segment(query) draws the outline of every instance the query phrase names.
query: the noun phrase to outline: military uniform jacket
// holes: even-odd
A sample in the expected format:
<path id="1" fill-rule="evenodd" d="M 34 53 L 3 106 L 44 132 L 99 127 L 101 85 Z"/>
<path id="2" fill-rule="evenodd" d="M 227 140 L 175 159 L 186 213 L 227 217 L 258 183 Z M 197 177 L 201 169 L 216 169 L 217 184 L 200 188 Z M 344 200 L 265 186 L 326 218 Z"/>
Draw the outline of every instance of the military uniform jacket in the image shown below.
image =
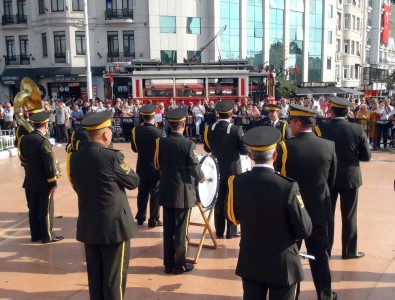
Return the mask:
<path id="1" fill-rule="evenodd" d="M 159 170 L 156 170 L 154 166 L 154 158 L 156 146 L 156 140 L 159 138 L 164 136 L 164 131 L 156 127 L 152 124 L 148 123 L 144 123 L 144 126 L 138 127 L 134 127 L 132 131 L 131 147 L 133 151 L 138 153 L 138 157 L 137 162 L 136 171 L 139 175 L 141 179 L 160 180 L 160 174 Z"/>
<path id="2" fill-rule="evenodd" d="M 240 155 L 246 155 L 248 152 L 248 148 L 242 141 L 243 132 L 241 127 L 232 124 L 224 120 L 220 120 L 212 125 L 205 127 L 204 136 L 204 148 L 206 152 L 211 152 L 216 159 L 217 157 L 221 179 L 227 179 L 229 176 L 239 174 L 242 172 L 240 157 Z"/>
<path id="3" fill-rule="evenodd" d="M 21 136 L 19 143 L 20 158 L 25 167 L 25 177 L 23 185 L 25 189 L 37 192 L 49 192 L 51 188 L 56 187 L 57 184 L 56 179 L 56 170 L 52 150 L 52 146 L 47 138 L 38 130 L 34 130 L 32 133 Z"/>
<path id="4" fill-rule="evenodd" d="M 318 138 L 313 132 L 301 132 L 299 135 L 280 144 L 277 158 L 274 164 L 276 171 L 279 171 L 283 175 L 291 178 L 297 181 L 300 188 L 301 195 L 313 224 L 325 224 L 333 219 L 330 194 L 330 189 L 333 185 L 335 181 L 337 161 L 335 150 L 335 144 L 331 141 Z"/>
<path id="5" fill-rule="evenodd" d="M 362 179 L 359 161 L 369 161 L 371 157 L 371 153 L 368 140 L 362 126 L 358 124 L 351 123 L 342 118 L 332 120 L 328 123 L 325 123 L 315 127 L 315 130 L 318 136 L 335 142 L 336 155 L 338 160 L 336 178 L 333 188 L 336 189 L 344 189 L 357 188 L 362 185 Z"/>
<path id="6" fill-rule="evenodd" d="M 124 155 L 120 152 L 116 150 L 106 149 L 102 144 L 89 142 L 85 147 L 73 153 L 69 153 L 67 170 L 70 181 L 78 196 L 78 203 L 79 213 L 77 223 L 77 240 L 88 244 L 99 245 L 104 245 L 117 243 L 132 238 L 137 233 L 137 226 L 134 221 L 128 201 L 125 189 L 133 189 L 139 186 L 139 177 L 124 160 Z"/>
<path id="7" fill-rule="evenodd" d="M 312 229 L 311 219 L 304 207 L 297 182 L 277 174 L 272 168 L 260 167 L 255 167 L 250 171 L 237 176 L 231 184 L 233 176 L 229 179 L 229 195 L 226 207 L 229 219 L 233 222 L 238 221 L 241 227 L 241 235 L 239 257 L 236 270 L 236 274 L 246 279 L 283 286 L 289 285 L 303 280 L 303 272 L 300 261 L 298 248 L 295 242 L 308 237 Z"/>
<path id="8" fill-rule="evenodd" d="M 66 152 L 73 152 L 78 150 L 82 148 L 87 145 L 88 141 L 89 141 L 88 136 L 86 130 L 82 129 L 78 129 L 80 130 L 74 130 L 71 135 L 69 141 L 69 142 L 66 146 Z"/>
<path id="9" fill-rule="evenodd" d="M 181 134 L 177 132 L 172 132 L 168 137 L 157 140 L 157 146 L 155 154 L 155 167 L 160 170 L 159 204 L 165 207 L 174 208 L 190 208 L 194 207 L 196 199 L 196 193 L 194 185 L 192 181 L 192 177 L 199 181 L 205 177 L 201 170 L 195 149 L 196 149 L 195 143 L 187 139 Z"/>
<path id="10" fill-rule="evenodd" d="M 23 126 L 19 124 L 18 124 L 15 130 L 15 137 L 14 146 L 17 147 L 18 147 L 18 142 L 22 136 L 29 134 L 29 131 Z"/>
<path id="11" fill-rule="evenodd" d="M 282 140 L 288 139 L 292 136 L 290 128 L 288 126 L 287 122 L 280 120 L 279 119 L 275 125 L 275 129 L 276 128 L 280 131 L 282 136 Z M 258 126 L 270 126 L 271 128 L 271 123 L 272 121 L 268 118 L 264 118 L 266 119 L 263 119 L 258 122 Z"/>

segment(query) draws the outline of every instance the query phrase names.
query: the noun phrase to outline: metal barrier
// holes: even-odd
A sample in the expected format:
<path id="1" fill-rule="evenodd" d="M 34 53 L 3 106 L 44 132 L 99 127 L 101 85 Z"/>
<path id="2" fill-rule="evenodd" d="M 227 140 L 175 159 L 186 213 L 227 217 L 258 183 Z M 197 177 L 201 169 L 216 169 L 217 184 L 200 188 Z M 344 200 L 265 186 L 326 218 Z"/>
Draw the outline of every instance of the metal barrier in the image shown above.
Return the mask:
<path id="1" fill-rule="evenodd" d="M 8 149 L 14 147 L 15 135 L 15 130 L 13 129 L 9 129 L 7 130 L 1 130 L 0 133 L 0 151 Z"/>

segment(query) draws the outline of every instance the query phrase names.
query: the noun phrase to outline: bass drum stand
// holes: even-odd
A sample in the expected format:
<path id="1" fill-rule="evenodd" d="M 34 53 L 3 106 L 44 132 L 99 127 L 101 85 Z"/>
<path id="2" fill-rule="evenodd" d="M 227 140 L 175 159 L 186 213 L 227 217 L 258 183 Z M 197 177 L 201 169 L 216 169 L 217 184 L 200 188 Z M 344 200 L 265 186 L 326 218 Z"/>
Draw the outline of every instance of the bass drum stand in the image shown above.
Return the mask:
<path id="1" fill-rule="evenodd" d="M 192 242 L 188 229 L 187 237 L 188 245 L 197 247 L 196 253 L 194 258 L 187 258 L 186 261 L 195 264 L 197 263 L 201 252 L 202 248 L 215 249 L 217 248 L 217 242 L 214 234 L 211 228 L 210 222 L 213 215 L 215 205 L 218 195 L 219 174 L 217 161 L 212 155 L 206 155 L 200 158 L 199 164 L 205 176 L 206 180 L 197 186 L 197 195 L 198 201 L 196 204 L 204 222 L 189 222 L 189 226 L 195 226 L 203 228 L 199 242 Z M 208 232 L 211 241 L 208 243 L 204 243 Z"/>

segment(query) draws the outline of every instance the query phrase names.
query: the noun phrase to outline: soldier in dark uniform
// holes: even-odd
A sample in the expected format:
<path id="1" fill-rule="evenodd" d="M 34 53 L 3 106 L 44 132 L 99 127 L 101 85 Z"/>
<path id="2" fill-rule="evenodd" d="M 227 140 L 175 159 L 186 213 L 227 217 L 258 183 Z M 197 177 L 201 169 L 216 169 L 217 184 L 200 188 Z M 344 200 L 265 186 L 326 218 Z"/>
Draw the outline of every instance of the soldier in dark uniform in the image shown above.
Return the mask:
<path id="1" fill-rule="evenodd" d="M 282 140 L 288 139 L 291 138 L 291 131 L 288 126 L 287 122 L 279 119 L 279 112 L 281 108 L 281 106 L 273 104 L 268 104 L 269 116 L 269 118 L 265 118 L 257 122 L 257 126 L 270 126 L 278 129 L 280 132 L 282 136 Z"/>
<path id="2" fill-rule="evenodd" d="M 341 211 L 342 219 L 342 259 L 349 259 L 364 257 L 364 252 L 358 252 L 357 241 L 357 219 L 358 189 L 362 184 L 362 180 L 359 161 L 369 161 L 371 157 L 371 153 L 368 140 L 362 126 L 358 124 L 348 122 L 345 118 L 348 112 L 348 108 L 352 103 L 344 99 L 337 97 L 330 98 L 330 108 L 329 113 L 331 121 L 315 127 L 315 130 L 318 136 L 335 142 L 336 153 L 338 160 L 336 179 L 331 191 L 332 210 L 334 215 L 338 195 L 340 194 Z M 328 223 L 329 247 L 329 255 L 331 252 L 334 239 L 334 222 Z"/>
<path id="3" fill-rule="evenodd" d="M 121 152 L 107 148 L 111 141 L 112 135 L 110 116 L 110 110 L 88 115 L 81 123 L 86 128 L 89 140 L 88 144 L 78 151 L 69 153 L 67 169 L 68 177 L 78 196 L 78 205 L 79 213 L 77 223 L 77 241 L 84 242 L 88 276 L 90 299 L 124 299 L 130 254 L 130 239 L 137 234 L 137 226 L 134 221 L 125 190 L 137 188 L 139 181 L 139 177 L 124 160 L 124 156 Z"/>
<path id="4" fill-rule="evenodd" d="M 183 135 L 187 111 L 181 108 L 177 108 L 168 111 L 166 117 L 171 130 L 170 135 L 165 138 L 157 139 L 155 154 L 155 168 L 160 170 L 159 204 L 163 206 L 163 219 L 164 259 L 165 273 L 168 274 L 172 272 L 177 275 L 193 270 L 194 266 L 186 262 L 186 256 L 187 244 L 186 237 L 189 218 L 191 208 L 195 206 L 196 196 L 193 179 L 200 181 L 204 181 L 204 175 L 199 166 L 195 143 L 187 139 Z"/>
<path id="5" fill-rule="evenodd" d="M 230 176 L 240 174 L 242 170 L 241 166 L 240 155 L 246 155 L 248 151 L 247 147 L 242 141 L 243 132 L 242 127 L 236 126 L 231 123 L 233 109 L 234 105 L 233 101 L 221 101 L 214 106 L 219 115 L 219 120 L 211 126 L 206 126 L 204 133 L 204 151 L 211 152 L 218 161 L 220 177 L 218 194 L 218 198 L 214 210 L 214 220 L 217 238 L 223 238 L 226 224 L 226 238 L 230 239 L 239 236 L 237 232 L 237 226 L 226 220 L 224 208 L 227 191 L 227 181 Z"/>
<path id="6" fill-rule="evenodd" d="M 296 241 L 304 239 L 310 235 L 312 228 L 311 220 L 306 210 L 296 182 L 275 172 L 273 166 L 273 161 L 277 158 L 276 146 L 281 137 L 280 132 L 274 128 L 266 127 L 256 127 L 246 132 L 242 140 L 250 147 L 249 156 L 255 162 L 255 166 L 252 170 L 242 174 L 230 177 L 228 181 L 229 191 L 226 208 L 228 219 L 236 224 L 240 224 L 242 233 L 240 243 L 240 249 L 236 272 L 238 276 L 242 277 L 244 294 L 244 300 L 251 300 L 266 299 L 266 295 L 269 290 L 269 299 L 276 300 L 290 300 L 295 298 L 296 284 L 303 280 L 303 274 Z"/>
<path id="7" fill-rule="evenodd" d="M 23 125 L 19 124 L 18 124 L 15 130 L 15 135 L 14 146 L 17 147 L 18 147 L 18 142 L 22 136 L 23 136 L 30 133 L 29 132 Z M 27 111 L 27 113 L 29 117 L 34 115 L 36 113 L 41 112 L 44 110 L 41 108 L 36 108 L 29 111 Z"/>
<path id="8" fill-rule="evenodd" d="M 72 133 L 69 140 L 68 144 L 66 146 L 66 152 L 68 152 L 68 153 L 76 151 L 82 148 L 87 145 L 88 141 L 88 136 L 86 130 L 82 129 L 75 129 Z"/>
<path id="9" fill-rule="evenodd" d="M 300 188 L 300 192 L 313 225 L 313 229 L 311 235 L 304 241 L 309 255 L 312 255 L 316 258 L 309 260 L 311 271 L 317 294 L 317 298 L 321 300 L 336 299 L 337 295 L 331 288 L 331 277 L 329 265 L 329 258 L 327 253 L 328 243 L 328 237 L 327 222 L 331 222 L 333 217 L 332 213 L 330 193 L 330 189 L 333 185 L 335 180 L 337 161 L 335 150 L 335 144 L 330 141 L 318 138 L 312 131 L 315 124 L 315 118 L 317 111 L 298 105 L 291 104 L 289 112 L 290 117 L 289 126 L 292 132 L 293 138 L 280 142 L 277 159 L 274 164 L 276 171 L 297 181 Z M 298 242 L 299 250 L 302 242 Z M 298 290 L 297 297 L 299 294 L 299 285 Z"/>
<path id="10" fill-rule="evenodd" d="M 32 242 L 41 240 L 42 243 L 47 243 L 61 241 L 63 237 L 54 235 L 52 231 L 53 213 L 53 195 L 57 186 L 57 173 L 51 145 L 45 134 L 48 129 L 48 124 L 50 113 L 43 111 L 32 115 L 30 119 L 35 129 L 32 133 L 28 134 L 22 135 L 18 143 L 20 154 L 20 158 L 25 169 L 25 179 L 23 185 L 26 195 L 29 211 L 29 220 Z"/>
<path id="11" fill-rule="evenodd" d="M 159 210 L 158 197 L 160 178 L 160 172 L 154 168 L 154 157 L 156 146 L 156 140 L 161 137 L 164 137 L 164 131 L 154 126 L 154 117 L 157 106 L 150 104 L 140 107 L 140 113 L 144 121 L 144 125 L 139 127 L 134 127 L 132 131 L 131 146 L 133 151 L 138 153 L 136 171 L 140 177 L 140 184 L 138 189 L 137 202 L 138 211 L 135 217 L 139 225 L 142 225 L 146 219 L 147 206 L 149 197 L 150 195 L 150 217 L 148 221 L 148 226 L 150 228 L 163 225 L 159 218 Z"/>

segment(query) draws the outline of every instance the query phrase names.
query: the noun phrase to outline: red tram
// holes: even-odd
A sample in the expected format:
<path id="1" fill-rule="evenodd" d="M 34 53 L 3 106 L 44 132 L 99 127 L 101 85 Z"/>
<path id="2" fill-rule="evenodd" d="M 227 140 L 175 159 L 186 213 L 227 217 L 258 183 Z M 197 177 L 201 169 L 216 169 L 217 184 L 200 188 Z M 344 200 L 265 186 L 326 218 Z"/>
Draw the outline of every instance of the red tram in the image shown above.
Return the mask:
<path id="1" fill-rule="evenodd" d="M 170 99 L 187 101 L 207 98 L 216 101 L 220 99 L 225 100 L 233 100 L 238 99 L 243 103 L 248 97 L 254 101 L 258 101 L 267 95 L 274 99 L 274 87 L 273 80 L 266 71 L 254 72 L 254 68 L 244 60 L 224 60 L 216 62 L 198 64 L 192 63 L 168 64 L 163 64 L 159 61 L 151 60 L 134 60 L 130 65 L 125 67 L 128 72 L 127 76 L 131 79 L 129 92 L 129 96 L 135 99 L 139 99 L 146 103 L 150 100 L 155 104 L 162 102 L 166 104 Z"/>

